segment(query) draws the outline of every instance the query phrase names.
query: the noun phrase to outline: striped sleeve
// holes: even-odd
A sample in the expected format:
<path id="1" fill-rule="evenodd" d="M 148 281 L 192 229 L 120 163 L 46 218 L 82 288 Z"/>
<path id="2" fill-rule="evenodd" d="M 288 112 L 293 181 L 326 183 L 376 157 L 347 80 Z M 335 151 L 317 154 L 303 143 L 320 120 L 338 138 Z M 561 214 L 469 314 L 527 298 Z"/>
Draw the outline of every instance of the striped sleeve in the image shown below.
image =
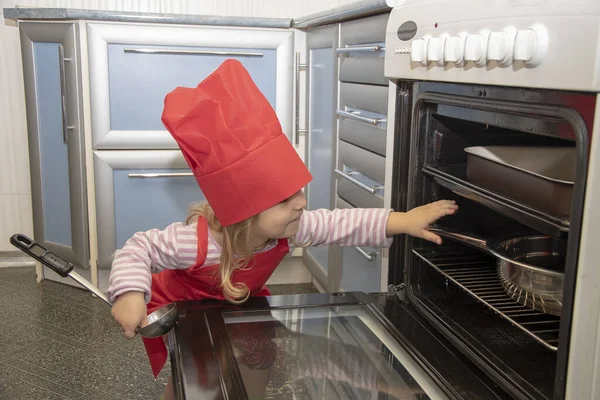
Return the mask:
<path id="1" fill-rule="evenodd" d="M 390 247 L 394 239 L 386 236 L 387 219 L 392 209 L 369 209 L 354 208 L 350 209 L 337 209 L 333 210 L 321 209 L 313 211 L 305 211 L 301 216 L 298 232 L 294 238 L 294 242 L 300 244 L 310 243 L 311 246 L 337 245 L 344 246 L 357 246 Z"/>
<path id="2" fill-rule="evenodd" d="M 185 269 L 191 267 L 196 262 L 197 248 L 196 225 L 187 226 L 179 222 L 168 226 L 163 230 L 154 229 L 144 232 L 139 232 L 127 241 L 123 247 L 115 253 L 109 278 L 109 286 L 107 294 L 110 300 L 114 302 L 117 297 L 126 292 L 137 291 L 144 293 L 146 302 L 150 302 L 151 294 L 151 285 L 152 279 L 151 274 L 166 269 Z"/>

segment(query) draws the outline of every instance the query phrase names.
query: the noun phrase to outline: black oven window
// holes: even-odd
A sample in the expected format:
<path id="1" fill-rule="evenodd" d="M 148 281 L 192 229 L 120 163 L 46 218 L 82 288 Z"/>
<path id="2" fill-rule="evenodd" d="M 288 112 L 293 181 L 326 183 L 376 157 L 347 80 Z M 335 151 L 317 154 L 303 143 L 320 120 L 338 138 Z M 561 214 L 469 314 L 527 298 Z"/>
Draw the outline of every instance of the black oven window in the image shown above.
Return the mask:
<path id="1" fill-rule="evenodd" d="M 446 398 L 430 379 L 381 326 L 362 306 L 343 306 L 264 311 L 254 311 L 223 314 L 236 361 L 249 399 L 417 399 Z"/>

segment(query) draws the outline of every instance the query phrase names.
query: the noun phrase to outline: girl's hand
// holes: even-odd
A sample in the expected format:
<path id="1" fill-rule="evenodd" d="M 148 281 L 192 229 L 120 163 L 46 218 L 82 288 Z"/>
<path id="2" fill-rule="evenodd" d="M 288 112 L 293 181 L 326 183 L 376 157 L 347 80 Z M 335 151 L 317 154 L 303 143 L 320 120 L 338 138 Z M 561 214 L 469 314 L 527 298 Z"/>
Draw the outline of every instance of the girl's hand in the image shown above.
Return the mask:
<path id="1" fill-rule="evenodd" d="M 136 329 L 143 321 L 146 326 L 147 309 L 144 297 L 144 293 L 135 291 L 127 292 L 119 296 L 112 306 L 111 312 L 117 323 L 122 327 L 124 337 L 130 339 L 136 336 Z"/>
<path id="2" fill-rule="evenodd" d="M 419 238 L 425 239 L 438 244 L 442 244 L 442 239 L 437 235 L 428 230 L 430 225 L 441 217 L 454 214 L 458 208 L 455 201 L 445 200 L 441 200 L 418 207 L 417 207 L 405 213 L 398 212 L 394 212 L 389 215 L 386 231 L 387 236 L 390 236 L 404 233 Z"/>

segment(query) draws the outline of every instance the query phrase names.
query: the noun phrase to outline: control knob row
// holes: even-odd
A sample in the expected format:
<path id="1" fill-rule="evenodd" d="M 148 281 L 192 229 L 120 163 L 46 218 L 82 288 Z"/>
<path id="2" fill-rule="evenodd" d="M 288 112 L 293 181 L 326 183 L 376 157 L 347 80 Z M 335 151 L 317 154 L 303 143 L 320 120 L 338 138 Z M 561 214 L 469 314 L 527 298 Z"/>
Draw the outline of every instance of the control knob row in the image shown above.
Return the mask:
<path id="1" fill-rule="evenodd" d="M 494 32 L 484 29 L 472 34 L 461 32 L 453 36 L 442 34 L 436 37 L 428 35 L 416 40 L 411 43 L 411 61 L 417 62 L 426 65 L 431 62 L 441 65 L 450 62 L 461 66 L 466 62 L 470 61 L 479 66 L 484 66 L 489 61 L 495 61 L 505 67 L 516 61 L 523 61 L 527 67 L 535 67 L 541 63 L 547 51 L 548 45 L 548 35 L 544 25 L 536 24 L 527 29 L 518 30 L 513 27 L 507 27 L 500 31 Z"/>

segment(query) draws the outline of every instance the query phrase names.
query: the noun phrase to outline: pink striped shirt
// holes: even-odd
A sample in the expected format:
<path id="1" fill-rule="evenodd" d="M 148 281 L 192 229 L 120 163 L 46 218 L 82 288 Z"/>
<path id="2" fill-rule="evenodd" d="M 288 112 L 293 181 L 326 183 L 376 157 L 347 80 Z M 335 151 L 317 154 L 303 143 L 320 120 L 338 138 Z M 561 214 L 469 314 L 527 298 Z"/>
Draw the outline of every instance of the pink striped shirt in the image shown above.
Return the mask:
<path id="1" fill-rule="evenodd" d="M 168 226 L 163 230 L 154 229 L 144 232 L 138 232 L 126 242 L 123 248 L 115 253 L 109 280 L 108 297 L 112 302 L 120 295 L 129 291 L 139 291 L 145 293 L 146 302 L 150 302 L 151 290 L 151 274 L 167 269 L 186 269 L 195 265 L 197 253 L 197 238 L 196 223 L 188 225 L 178 222 Z M 294 242 L 301 244 L 310 242 L 310 246 L 323 246 L 327 245 L 389 247 L 393 239 L 386 237 L 386 227 L 390 209 L 347 209 L 305 211 L 300 218 L 298 231 L 295 237 L 289 241 L 290 253 L 295 247 Z M 209 231 L 207 255 L 204 264 L 206 266 L 217 264 L 220 257 L 221 247 Z M 259 251 L 268 251 L 276 245 L 276 240 L 271 243 Z"/>

